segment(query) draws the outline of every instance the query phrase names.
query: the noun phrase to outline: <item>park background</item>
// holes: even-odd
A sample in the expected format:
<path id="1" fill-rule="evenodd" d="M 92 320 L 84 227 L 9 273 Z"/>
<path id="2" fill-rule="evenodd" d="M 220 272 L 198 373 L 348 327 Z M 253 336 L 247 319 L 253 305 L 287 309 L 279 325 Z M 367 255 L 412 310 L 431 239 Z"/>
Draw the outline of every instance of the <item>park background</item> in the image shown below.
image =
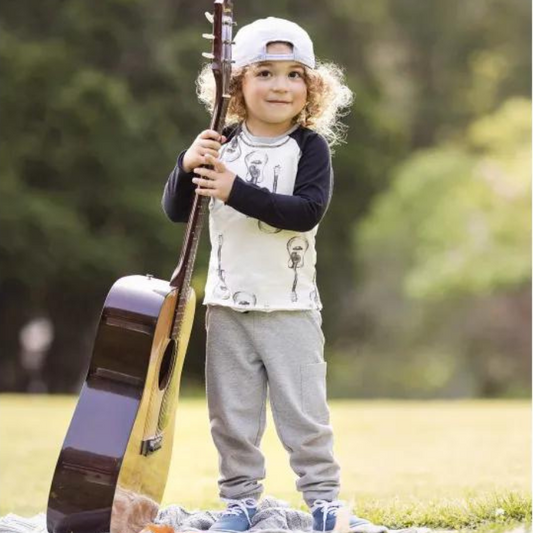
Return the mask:
<path id="1" fill-rule="evenodd" d="M 472 420 L 484 420 L 487 470 L 494 461 L 493 452 L 508 449 L 515 453 L 511 489 L 519 489 L 521 506 L 529 478 L 529 400 L 531 393 L 531 4 L 525 0 L 356 0 L 236 2 L 235 16 L 240 25 L 270 14 L 296 20 L 312 34 L 318 59 L 340 63 L 357 98 L 347 117 L 347 142 L 334 148 L 335 187 L 332 202 L 318 234 L 318 283 L 323 301 L 329 393 L 335 418 L 354 399 L 477 400 L 441 418 L 441 438 L 447 439 L 450 427 L 472 427 Z M 77 394 L 83 382 L 103 301 L 113 282 L 124 275 L 149 273 L 167 280 L 177 262 L 184 227 L 168 222 L 159 206 L 163 187 L 178 155 L 210 121 L 196 98 L 194 82 L 209 44 L 200 35 L 210 30 L 203 13 L 212 9 L 212 2 L 176 0 L 3 0 L 0 12 L 0 50 L 2 137 L 0 151 L 0 392 L 34 394 L 0 397 L 0 431 L 9 439 L 25 418 L 27 426 L 42 428 L 53 409 L 61 409 L 60 421 L 50 422 L 49 457 L 56 455 L 74 405 L 75 396 L 51 398 L 43 394 Z M 203 402 L 204 318 L 199 305 L 182 381 L 184 397 Z M 389 433 L 407 440 L 421 434 L 403 433 L 398 425 L 413 419 L 411 410 L 394 421 L 394 408 L 378 402 L 345 415 L 375 422 L 370 413 L 382 406 Z M 3 470 L 9 495 L 0 512 L 44 510 L 42 504 L 15 504 L 21 477 L 9 470 L 10 458 L 2 438 Z M 193 284 L 201 301 L 209 251 L 207 235 L 204 231 Z M 506 443 L 491 440 L 495 432 L 507 432 Z M 35 407 L 49 401 L 48 416 Z M 470 453 L 480 451 L 473 432 Z M 50 464 L 41 485 L 49 484 Z M 474 417 L 457 424 L 466 411 Z M 484 411 L 477 419 L 472 406 Z M 207 478 L 214 485 L 214 467 Z"/>

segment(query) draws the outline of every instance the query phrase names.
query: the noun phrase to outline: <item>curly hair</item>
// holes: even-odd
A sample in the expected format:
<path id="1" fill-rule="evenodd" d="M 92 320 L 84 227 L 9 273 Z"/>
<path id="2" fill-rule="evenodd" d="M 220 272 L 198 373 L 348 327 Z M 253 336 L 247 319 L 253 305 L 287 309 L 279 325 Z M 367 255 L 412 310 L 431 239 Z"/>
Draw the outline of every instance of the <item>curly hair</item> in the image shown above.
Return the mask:
<path id="1" fill-rule="evenodd" d="M 293 119 L 293 123 L 309 128 L 324 136 L 331 146 L 344 142 L 347 128 L 339 119 L 348 114 L 355 95 L 345 83 L 344 74 L 341 68 L 333 63 L 318 62 L 315 70 L 304 66 L 304 77 L 307 87 L 307 101 L 303 111 Z M 229 104 L 227 115 L 227 123 L 241 122 L 247 118 L 247 112 L 243 92 L 243 78 L 250 67 L 244 67 L 233 72 L 230 82 L 230 93 L 232 97 Z M 213 112 L 216 87 L 210 64 L 204 66 L 199 75 L 196 82 L 198 98 L 206 107 L 210 113 Z"/>

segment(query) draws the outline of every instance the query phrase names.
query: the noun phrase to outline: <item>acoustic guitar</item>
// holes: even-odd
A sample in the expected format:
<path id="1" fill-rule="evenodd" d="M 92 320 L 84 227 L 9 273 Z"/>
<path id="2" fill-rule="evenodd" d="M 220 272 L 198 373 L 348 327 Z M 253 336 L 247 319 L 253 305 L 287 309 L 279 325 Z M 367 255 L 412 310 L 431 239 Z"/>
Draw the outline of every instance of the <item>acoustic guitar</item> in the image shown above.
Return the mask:
<path id="1" fill-rule="evenodd" d="M 47 512 L 47 526 L 49 533 L 126 533 L 125 514 L 134 515 L 138 506 L 151 509 L 146 521 L 153 519 L 164 492 L 172 451 L 176 410 L 181 372 L 191 332 L 195 307 L 195 294 L 190 284 L 200 236 L 209 198 L 195 195 L 178 264 L 169 281 L 136 275 L 121 278 L 112 287 L 105 300 L 95 339 L 93 354 L 85 381 L 57 463 L 50 490 Z M 205 13 L 213 28 L 213 33 L 203 35 L 212 41 L 212 53 L 203 55 L 211 60 L 216 84 L 216 98 L 210 128 L 222 133 L 229 100 L 233 22 L 233 8 L 231 0 L 214 0 L 214 13 Z"/>

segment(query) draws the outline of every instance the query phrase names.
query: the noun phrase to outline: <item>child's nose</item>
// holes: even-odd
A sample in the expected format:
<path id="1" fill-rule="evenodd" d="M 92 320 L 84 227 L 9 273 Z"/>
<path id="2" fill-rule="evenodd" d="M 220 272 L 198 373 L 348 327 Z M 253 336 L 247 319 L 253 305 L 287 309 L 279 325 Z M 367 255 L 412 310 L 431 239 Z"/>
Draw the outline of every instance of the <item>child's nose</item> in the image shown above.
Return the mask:
<path id="1" fill-rule="evenodd" d="M 276 76 L 274 80 L 274 88 L 275 90 L 286 91 L 288 88 L 288 79 L 284 76 Z"/>

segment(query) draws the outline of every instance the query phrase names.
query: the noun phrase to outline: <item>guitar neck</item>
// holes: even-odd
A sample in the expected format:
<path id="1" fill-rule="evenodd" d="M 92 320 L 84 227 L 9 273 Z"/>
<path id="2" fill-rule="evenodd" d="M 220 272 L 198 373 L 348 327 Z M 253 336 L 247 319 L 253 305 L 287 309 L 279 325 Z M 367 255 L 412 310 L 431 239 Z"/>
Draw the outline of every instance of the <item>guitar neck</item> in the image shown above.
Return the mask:
<path id="1" fill-rule="evenodd" d="M 197 253 L 199 241 L 205 218 L 205 214 L 208 208 L 210 197 L 195 195 L 187 226 L 185 237 L 181 252 L 180 259 L 170 281 L 170 286 L 178 289 L 178 299 L 175 317 L 172 330 L 172 338 L 177 339 L 182 323 L 186 305 L 188 298 L 192 275 Z M 230 97 L 229 95 L 222 95 L 221 102 L 216 108 L 213 115 L 210 128 L 221 134 L 223 128 Z"/>

